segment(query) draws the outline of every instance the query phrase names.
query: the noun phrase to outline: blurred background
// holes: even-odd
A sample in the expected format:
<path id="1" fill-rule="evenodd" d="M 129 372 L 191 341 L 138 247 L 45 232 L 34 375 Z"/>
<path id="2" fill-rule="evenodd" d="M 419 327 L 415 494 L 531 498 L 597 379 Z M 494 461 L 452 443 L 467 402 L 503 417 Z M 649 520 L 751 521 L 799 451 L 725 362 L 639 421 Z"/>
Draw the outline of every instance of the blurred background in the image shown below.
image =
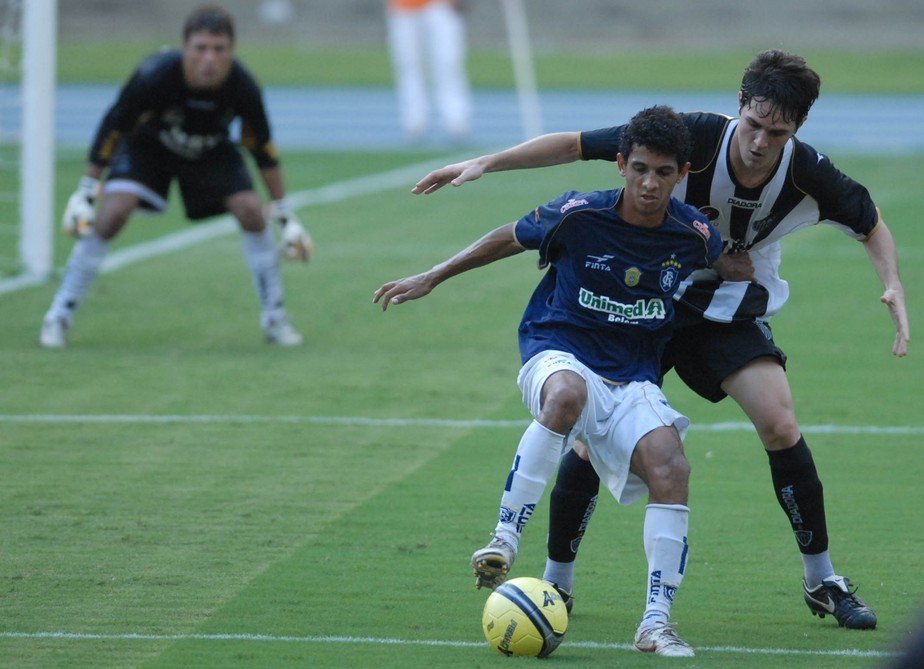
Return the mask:
<path id="1" fill-rule="evenodd" d="M 536 53 L 629 51 L 644 48 L 714 50 L 749 48 L 756 42 L 772 45 L 856 50 L 865 52 L 898 49 L 921 50 L 921 29 L 924 24 L 924 4 L 916 0 L 890 0 L 874 3 L 863 0 L 778 0 L 769 3 L 762 0 L 699 0 L 694 3 L 681 0 L 650 0 L 644 3 L 627 0 L 525 0 Z M 222 3 L 238 17 L 241 40 L 273 40 L 341 48 L 345 46 L 368 48 L 385 44 L 384 0 L 229 0 Z M 183 0 L 148 0 L 142 3 L 119 0 L 60 0 L 60 31 L 62 39 L 73 40 L 109 38 L 114 35 L 164 39 L 173 43 L 177 36 L 177 20 L 194 4 Z M 472 47 L 483 50 L 506 50 L 505 26 L 496 0 L 469 0 L 465 3 Z"/>

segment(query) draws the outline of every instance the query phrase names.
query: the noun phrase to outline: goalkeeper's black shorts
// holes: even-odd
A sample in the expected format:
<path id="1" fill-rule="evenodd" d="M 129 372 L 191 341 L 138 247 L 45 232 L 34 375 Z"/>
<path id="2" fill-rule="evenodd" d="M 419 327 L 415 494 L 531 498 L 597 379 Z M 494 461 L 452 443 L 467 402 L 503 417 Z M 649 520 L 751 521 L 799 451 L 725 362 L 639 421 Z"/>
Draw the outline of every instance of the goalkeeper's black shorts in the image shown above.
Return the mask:
<path id="1" fill-rule="evenodd" d="M 131 190 L 141 197 L 141 207 L 156 211 L 165 209 L 171 183 L 175 178 L 178 182 L 187 218 L 196 220 L 224 213 L 226 199 L 239 192 L 253 189 L 253 183 L 241 153 L 231 141 L 223 141 L 194 160 L 183 158 L 170 151 L 155 139 L 136 135 L 120 143 L 111 163 L 107 180 L 110 184 L 115 181 L 135 182 L 143 188 Z"/>

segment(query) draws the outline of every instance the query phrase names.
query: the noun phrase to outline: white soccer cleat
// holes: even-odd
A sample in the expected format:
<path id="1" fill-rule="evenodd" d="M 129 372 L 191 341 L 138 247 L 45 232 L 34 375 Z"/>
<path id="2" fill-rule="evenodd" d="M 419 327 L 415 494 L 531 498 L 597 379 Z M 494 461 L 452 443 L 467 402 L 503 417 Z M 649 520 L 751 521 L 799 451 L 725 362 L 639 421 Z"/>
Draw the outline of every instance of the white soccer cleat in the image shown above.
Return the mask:
<path id="1" fill-rule="evenodd" d="M 474 552 L 471 559 L 471 563 L 476 579 L 475 586 L 479 589 L 483 587 L 489 587 L 492 591 L 504 582 L 516 558 L 516 548 L 511 544 L 495 536 L 487 546 Z"/>
<path id="2" fill-rule="evenodd" d="M 263 331 L 267 342 L 273 345 L 285 347 L 292 347 L 301 345 L 303 341 L 302 335 L 294 329 L 285 317 L 281 317 L 270 321 L 263 325 Z"/>
<path id="3" fill-rule="evenodd" d="M 637 651 L 671 657 L 694 657 L 695 653 L 693 648 L 679 637 L 673 625 L 669 623 L 659 623 L 641 630 L 637 633 L 634 643 L 634 647 Z"/>
<path id="4" fill-rule="evenodd" d="M 68 325 L 63 319 L 57 318 L 52 318 L 43 320 L 39 338 L 39 345 L 45 348 L 65 348 L 67 344 L 67 335 Z"/>

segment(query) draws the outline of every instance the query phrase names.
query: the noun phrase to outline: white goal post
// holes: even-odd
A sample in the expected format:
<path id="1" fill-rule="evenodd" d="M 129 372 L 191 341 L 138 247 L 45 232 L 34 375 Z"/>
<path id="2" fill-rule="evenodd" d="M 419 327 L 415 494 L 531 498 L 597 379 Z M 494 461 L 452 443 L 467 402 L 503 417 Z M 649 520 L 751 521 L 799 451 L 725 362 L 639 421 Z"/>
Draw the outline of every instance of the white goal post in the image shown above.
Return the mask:
<path id="1" fill-rule="evenodd" d="M 18 51 L 20 73 L 18 115 L 20 120 L 18 136 L 12 137 L 12 142 L 18 149 L 19 190 L 18 195 L 18 275 L 0 280 L 0 293 L 27 284 L 37 284 L 46 280 L 53 270 L 53 244 L 55 133 L 54 111 L 55 103 L 57 0 L 0 0 L 7 20 L 21 25 L 6 25 L 4 39 L 19 42 L 8 46 L 7 52 Z M 3 169 L 15 170 L 16 165 L 8 165 Z"/>

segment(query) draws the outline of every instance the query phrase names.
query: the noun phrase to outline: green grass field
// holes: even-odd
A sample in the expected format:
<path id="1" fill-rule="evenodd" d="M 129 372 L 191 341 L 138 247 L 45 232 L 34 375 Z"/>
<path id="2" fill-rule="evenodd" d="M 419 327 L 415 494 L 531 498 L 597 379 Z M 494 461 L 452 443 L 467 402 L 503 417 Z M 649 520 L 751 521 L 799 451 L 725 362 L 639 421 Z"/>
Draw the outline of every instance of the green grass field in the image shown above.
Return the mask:
<path id="1" fill-rule="evenodd" d="M 536 53 L 534 65 L 538 84 L 544 88 L 650 89 L 654 80 L 663 90 L 727 90 L 730 82 L 739 82 L 743 68 L 755 55 L 751 50 L 685 52 L 681 58 L 673 51 L 637 53 L 627 50 L 608 53 Z M 385 47 L 314 49 L 302 44 L 280 43 L 249 43 L 245 41 L 238 45 L 238 54 L 265 85 L 392 86 L 393 80 L 389 57 Z M 824 92 L 904 93 L 924 93 L 924 79 L 919 75 L 924 66 L 924 51 L 879 51 L 867 53 L 846 49 L 838 52 L 810 49 L 799 51 L 822 75 Z M 63 41 L 59 44 L 57 70 L 59 81 L 67 83 L 102 82 L 121 83 L 128 77 L 127 64 L 133 64 L 165 45 L 162 41 Z M 473 87 L 507 87 L 513 86 L 513 68 L 505 49 L 496 51 L 474 50 L 468 60 L 468 70 Z"/>
<path id="2" fill-rule="evenodd" d="M 0 496 L 0 657 L 6 667 L 503 667 L 531 662 L 502 658 L 481 642 L 480 614 L 486 594 L 474 590 L 467 560 L 494 526 L 497 502 L 526 415 L 514 382 L 519 363 L 514 333 L 523 306 L 539 275 L 527 254 L 455 279 L 424 300 L 381 312 L 370 303 L 373 290 L 386 280 L 425 269 L 492 228 L 569 188 L 602 188 L 615 183 L 610 165 L 583 164 L 532 172 L 490 175 L 478 183 L 419 199 L 408 194 L 411 185 L 300 209 L 319 246 L 310 266 L 285 266 L 289 311 L 308 342 L 298 350 L 275 350 L 261 342 L 255 300 L 236 234 L 104 274 L 79 312 L 67 351 L 42 351 L 34 342 L 55 284 L 0 296 L 0 467 L 4 473 Z M 892 328 L 863 248 L 825 225 L 789 238 L 782 270 L 793 286 L 791 302 L 774 323 L 777 340 L 790 356 L 789 372 L 800 418 L 825 483 L 834 565 L 853 579 L 880 617 L 875 633 L 848 632 L 811 616 L 800 598 L 800 557 L 773 495 L 761 446 L 751 430 L 710 431 L 711 424 L 744 420 L 736 405 L 707 405 L 672 379 L 665 392 L 695 422 L 686 444 L 692 466 L 691 566 L 674 611 L 682 634 L 700 650 L 688 667 L 880 667 L 905 634 L 924 597 L 918 574 L 924 566 L 924 522 L 920 514 L 923 359 L 913 342 L 908 359 L 890 357 Z M 563 646 L 546 662 L 553 667 L 651 667 L 661 661 L 626 650 L 643 607 L 642 504 L 621 509 L 607 496 L 592 522 L 577 570 L 575 613 Z M 916 158 L 840 158 L 837 165 L 868 185 L 898 241 L 913 327 L 924 312 L 924 233 L 917 223 Z M 415 163 L 421 154 L 287 154 L 289 189 L 303 190 Z M 516 575 L 542 574 L 547 513 L 544 499 L 525 537 Z M 165 218 L 137 218 L 116 245 L 116 251 L 185 227 L 176 205 Z M 69 193 L 81 156 L 60 160 L 58 211 Z M 871 428 L 857 433 L 825 432 L 820 426 Z M 62 239 L 57 258 L 62 264 L 70 243 Z"/>

